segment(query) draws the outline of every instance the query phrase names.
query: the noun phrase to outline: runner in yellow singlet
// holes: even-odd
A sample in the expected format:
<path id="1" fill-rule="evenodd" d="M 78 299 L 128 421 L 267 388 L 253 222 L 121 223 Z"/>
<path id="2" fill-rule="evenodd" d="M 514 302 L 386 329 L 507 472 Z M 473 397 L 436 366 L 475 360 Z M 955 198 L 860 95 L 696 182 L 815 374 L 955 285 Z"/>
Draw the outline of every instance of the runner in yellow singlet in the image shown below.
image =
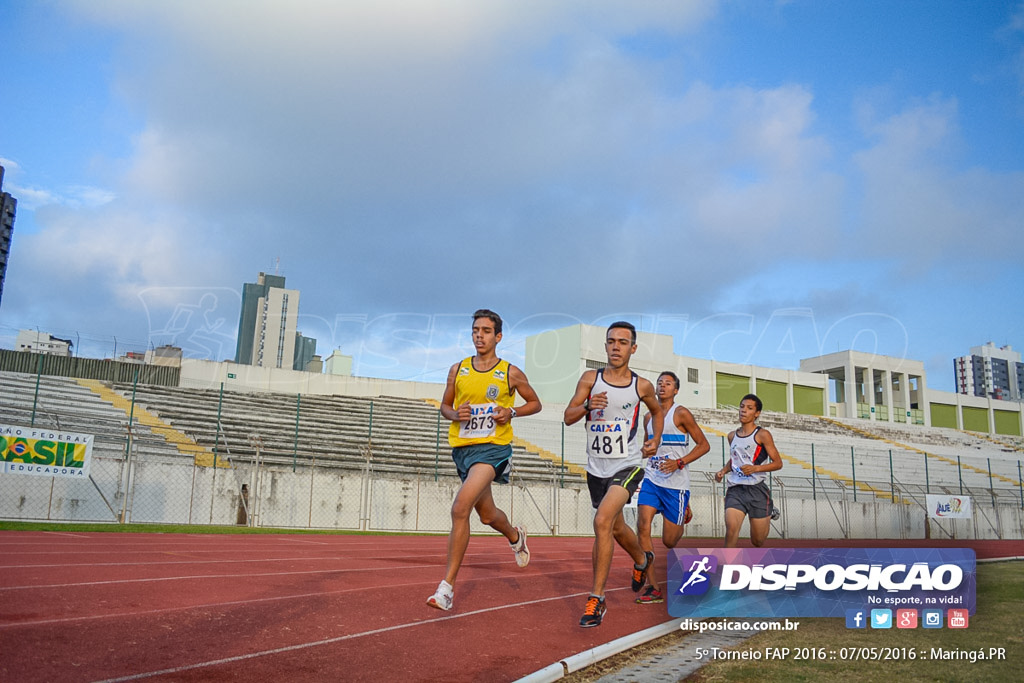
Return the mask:
<path id="1" fill-rule="evenodd" d="M 502 337 L 502 319 L 492 311 L 482 308 L 473 314 L 472 338 L 477 353 L 451 366 L 441 404 L 441 415 L 450 421 L 449 442 L 453 448 L 452 455 L 462 482 L 451 509 L 452 527 L 448 541 L 447 574 L 426 604 L 439 609 L 450 610 L 453 604 L 453 587 L 468 546 L 470 534 L 470 514 L 475 509 L 481 521 L 508 538 L 519 567 L 525 567 L 530 559 L 525 530 L 510 523 L 506 514 L 495 505 L 491 489 L 491 482 L 508 483 L 507 471 L 512 453 L 512 419 L 537 413 L 543 407 L 522 370 L 497 357 L 495 348 Z M 514 408 L 514 400 L 517 393 L 526 401 Z"/>

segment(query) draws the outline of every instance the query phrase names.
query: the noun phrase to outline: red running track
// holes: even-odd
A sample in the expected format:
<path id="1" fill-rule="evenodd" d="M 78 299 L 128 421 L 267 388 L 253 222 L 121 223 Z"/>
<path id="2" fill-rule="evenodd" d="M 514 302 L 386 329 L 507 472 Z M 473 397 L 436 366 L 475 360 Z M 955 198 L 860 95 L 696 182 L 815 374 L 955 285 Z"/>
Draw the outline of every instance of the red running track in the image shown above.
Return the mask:
<path id="1" fill-rule="evenodd" d="M 668 620 L 665 605 L 636 605 L 628 586 L 631 560 L 617 548 L 607 595 L 609 610 L 603 626 L 584 630 L 577 625 L 591 582 L 590 538 L 530 538 L 532 561 L 528 568 L 519 569 L 502 537 L 473 537 L 456 588 L 454 612 L 444 613 L 424 605 L 444 573 L 446 538 L 435 536 L 267 535 L 194 535 L 0 531 L 0 681 L 34 682 L 147 680 L 164 681 L 340 681 L 382 680 L 511 681 L 574 654 Z M 772 546 L 973 546 L 980 557 L 1024 556 L 1024 542 L 978 541 L 773 541 Z M 691 538 L 688 545 L 720 545 Z M 664 557 L 658 557 L 657 570 L 664 577 Z"/>

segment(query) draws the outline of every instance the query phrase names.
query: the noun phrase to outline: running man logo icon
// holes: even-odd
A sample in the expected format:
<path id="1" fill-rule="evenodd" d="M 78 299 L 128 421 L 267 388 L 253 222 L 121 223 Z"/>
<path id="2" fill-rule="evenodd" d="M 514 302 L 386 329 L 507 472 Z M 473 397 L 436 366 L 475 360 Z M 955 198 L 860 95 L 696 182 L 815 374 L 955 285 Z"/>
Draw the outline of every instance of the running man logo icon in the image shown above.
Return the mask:
<path id="1" fill-rule="evenodd" d="M 678 592 L 682 595 L 701 595 L 707 592 L 711 584 L 708 575 L 717 571 L 718 561 L 716 557 L 705 555 L 688 555 L 680 558 L 680 565 L 687 571 L 683 576 L 681 585 Z"/>

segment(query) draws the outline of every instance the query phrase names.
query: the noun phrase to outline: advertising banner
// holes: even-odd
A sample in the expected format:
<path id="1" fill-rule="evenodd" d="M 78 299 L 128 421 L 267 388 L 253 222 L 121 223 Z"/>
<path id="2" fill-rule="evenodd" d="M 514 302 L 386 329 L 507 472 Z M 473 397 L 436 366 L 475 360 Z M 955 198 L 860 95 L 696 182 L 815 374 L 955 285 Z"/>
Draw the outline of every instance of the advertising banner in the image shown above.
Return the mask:
<path id="1" fill-rule="evenodd" d="M 926 502 L 929 516 L 938 519 L 972 519 L 972 500 L 970 496 L 961 496 L 926 494 Z"/>
<path id="2" fill-rule="evenodd" d="M 668 577 L 668 612 L 674 617 L 844 617 L 848 610 L 907 608 L 959 608 L 975 614 L 975 552 L 971 549 L 883 548 L 787 548 L 753 549 L 692 548 L 673 550 L 669 558 Z"/>
<path id="3" fill-rule="evenodd" d="M 0 424 L 0 474 L 20 474 L 55 477 L 88 478 L 94 436 L 46 429 L 14 426 Z"/>

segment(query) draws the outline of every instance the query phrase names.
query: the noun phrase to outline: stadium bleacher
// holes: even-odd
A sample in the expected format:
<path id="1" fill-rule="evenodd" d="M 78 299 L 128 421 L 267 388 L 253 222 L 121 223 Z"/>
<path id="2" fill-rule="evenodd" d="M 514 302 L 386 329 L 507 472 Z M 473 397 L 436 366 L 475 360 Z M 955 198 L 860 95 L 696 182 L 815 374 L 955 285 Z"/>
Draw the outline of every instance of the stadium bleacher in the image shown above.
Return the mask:
<path id="1" fill-rule="evenodd" d="M 130 423 L 134 453 L 141 461 L 224 467 L 256 463 L 281 467 L 298 465 L 398 478 L 417 477 L 452 480 L 455 474 L 447 443 L 447 422 L 439 418 L 438 403 L 410 398 L 248 393 L 195 388 L 103 383 L 48 376 L 32 375 L 0 372 L 0 423 L 26 425 L 34 418 L 37 426 L 95 435 L 94 454 L 124 461 Z M 765 412 L 758 423 L 771 430 L 786 466 L 770 478 L 783 494 L 780 504 L 824 498 L 865 504 L 897 502 L 923 508 L 925 493 L 967 494 L 995 505 L 1018 505 L 1021 497 L 1020 468 L 1024 453 L 1024 440 L 920 426 Z M 586 490 L 581 467 L 585 460 L 585 432 L 580 425 L 564 426 L 560 420 L 564 406 L 546 405 L 542 414 L 517 421 L 513 480 L 528 485 Z M 690 466 L 695 491 L 702 491 L 702 523 L 716 518 L 713 474 L 728 457 L 725 435 L 738 425 L 735 410 L 693 409 L 711 444 L 710 453 Z M 573 522 L 577 528 L 586 528 L 586 519 Z"/>
<path id="2" fill-rule="evenodd" d="M 419 400 L 393 397 L 364 397 L 235 392 L 148 385 L 134 387 L 136 402 L 194 440 L 201 448 L 227 455 L 233 460 L 250 460 L 256 457 L 257 443 L 263 463 L 290 463 L 297 459 L 342 467 L 363 468 L 369 465 L 374 472 L 456 474 L 447 446 L 447 422 L 439 420 L 439 409 Z M 521 443 L 513 447 L 514 475 L 525 481 L 538 479 L 549 482 L 560 474 L 558 467 Z M 119 384 L 112 388 L 126 398 L 133 391 L 132 386 Z M 217 432 L 218 418 L 222 429 Z"/>

